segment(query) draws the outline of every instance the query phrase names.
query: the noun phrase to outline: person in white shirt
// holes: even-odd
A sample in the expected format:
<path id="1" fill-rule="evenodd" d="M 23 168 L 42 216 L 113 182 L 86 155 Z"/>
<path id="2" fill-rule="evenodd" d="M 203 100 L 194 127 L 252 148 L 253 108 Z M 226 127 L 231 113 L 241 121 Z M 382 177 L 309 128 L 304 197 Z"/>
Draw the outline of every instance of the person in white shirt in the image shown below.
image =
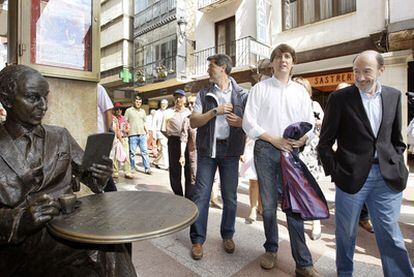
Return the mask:
<path id="1" fill-rule="evenodd" d="M 151 109 L 149 115 L 147 115 L 146 120 L 147 127 L 148 131 L 148 150 L 150 150 L 152 154 L 153 157 L 156 157 L 158 155 L 158 151 L 156 143 L 156 136 L 155 117 L 156 111 L 155 109 Z"/>
<path id="2" fill-rule="evenodd" d="M 168 170 L 169 165 L 168 148 L 168 140 L 161 131 L 166 116 L 169 111 L 167 110 L 168 104 L 168 100 L 163 98 L 160 102 L 160 109 L 157 110 L 154 116 L 154 120 L 153 124 L 155 127 L 155 134 L 158 147 L 158 155 L 156 159 L 154 159 L 153 163 L 155 167 L 161 169 Z"/>
<path id="3" fill-rule="evenodd" d="M 112 121 L 112 111 L 114 107 L 112 102 L 105 89 L 102 85 L 98 84 L 97 87 L 97 108 L 98 110 L 97 115 L 98 133 L 108 132 L 110 127 L 111 127 Z"/>
<path id="4" fill-rule="evenodd" d="M 258 83 L 252 88 L 248 98 L 243 119 L 243 129 L 249 137 L 255 140 L 254 155 L 255 167 L 257 172 L 260 192 L 263 208 L 263 218 L 266 240 L 264 247 L 266 252 L 260 259 L 261 268 L 270 269 L 275 266 L 278 248 L 278 236 L 276 212 L 277 208 L 278 192 L 281 188 L 281 174 L 280 159 L 281 151 L 289 152 L 304 145 L 312 132 L 312 130 L 298 140 L 286 139 L 282 137 L 285 128 L 294 123 L 304 121 L 313 124 L 314 120 L 310 97 L 303 86 L 291 80 L 291 73 L 296 57 L 294 49 L 286 44 L 281 44 L 272 51 L 270 60 L 274 73 L 273 77 Z M 304 224 L 299 214 L 288 212 L 286 213 L 292 253 L 296 266 L 296 276 L 319 276 L 318 272 L 314 269 L 311 254 L 305 242 Z"/>
<path id="5" fill-rule="evenodd" d="M 110 131 L 112 125 L 112 121 L 113 113 L 112 113 L 114 106 L 105 88 L 101 85 L 97 83 L 97 133 L 102 133 Z M 107 192 L 113 191 L 117 191 L 116 185 L 114 181 L 112 175 L 109 179 L 104 191 Z"/>

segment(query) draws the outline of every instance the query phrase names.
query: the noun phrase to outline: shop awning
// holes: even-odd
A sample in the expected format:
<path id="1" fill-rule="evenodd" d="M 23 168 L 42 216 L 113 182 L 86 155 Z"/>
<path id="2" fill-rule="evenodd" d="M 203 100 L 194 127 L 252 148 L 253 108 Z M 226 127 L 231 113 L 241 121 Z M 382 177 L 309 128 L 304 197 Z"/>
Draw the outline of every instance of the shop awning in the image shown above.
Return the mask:
<path id="1" fill-rule="evenodd" d="M 158 82 L 144 85 L 144 86 L 135 87 L 134 90 L 138 92 L 143 93 L 151 91 L 164 89 L 178 85 L 180 85 L 188 83 L 189 81 L 182 80 L 180 79 L 173 78 L 160 82 Z"/>

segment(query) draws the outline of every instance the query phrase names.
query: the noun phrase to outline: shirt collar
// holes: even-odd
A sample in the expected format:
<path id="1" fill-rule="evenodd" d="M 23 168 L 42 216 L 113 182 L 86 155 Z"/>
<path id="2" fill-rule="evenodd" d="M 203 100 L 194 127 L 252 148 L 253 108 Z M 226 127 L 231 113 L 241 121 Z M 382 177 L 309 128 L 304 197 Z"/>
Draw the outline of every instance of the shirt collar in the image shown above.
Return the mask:
<path id="1" fill-rule="evenodd" d="M 227 89 L 226 87 L 226 89 L 222 91 L 218 85 L 214 83 L 214 87 L 215 91 L 221 91 L 226 93 L 230 91 L 231 91 L 232 87 L 232 83 L 230 79 L 228 79 L 229 81 L 229 85 Z"/>
<path id="2" fill-rule="evenodd" d="M 41 126 L 43 125 L 37 125 L 32 129 L 30 130 L 23 126 L 23 125 L 18 124 L 14 125 L 11 129 L 10 127 L 8 128 L 9 125 L 5 124 L 7 125 L 5 126 L 7 131 L 14 140 L 19 138 L 26 134 L 30 136 L 34 135 L 38 137 L 43 138 L 45 137 L 45 132 L 43 127 Z"/>
<path id="3" fill-rule="evenodd" d="M 382 87 L 381 83 L 378 80 L 376 83 L 376 90 L 374 94 L 374 97 L 376 97 L 380 95 L 381 95 Z M 358 88 L 360 95 L 364 97 L 368 97 L 368 95 L 363 91 L 362 91 Z"/>
<path id="4" fill-rule="evenodd" d="M 290 77 L 286 86 L 285 84 L 284 84 L 279 80 L 274 76 L 276 75 L 272 75 L 271 79 L 272 79 L 275 84 L 279 87 L 289 86 L 293 83 L 294 83 Z"/>

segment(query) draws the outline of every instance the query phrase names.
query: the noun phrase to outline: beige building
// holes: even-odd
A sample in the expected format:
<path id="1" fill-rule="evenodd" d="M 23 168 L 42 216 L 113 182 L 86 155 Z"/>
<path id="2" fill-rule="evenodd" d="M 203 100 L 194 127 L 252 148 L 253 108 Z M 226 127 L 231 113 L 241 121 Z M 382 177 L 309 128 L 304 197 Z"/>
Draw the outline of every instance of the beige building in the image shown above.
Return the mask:
<path id="1" fill-rule="evenodd" d="M 229 55 L 233 59 L 234 67 L 232 71 L 232 75 L 238 83 L 242 83 L 247 88 L 251 87 L 252 83 L 256 82 L 261 61 L 269 57 L 270 53 L 271 38 L 270 34 L 271 22 L 271 3 L 266 0 L 259 0 L 255 1 L 245 0 L 199 0 L 196 15 L 196 50 L 191 56 L 190 70 L 194 81 L 193 90 L 197 91 L 198 89 L 207 84 L 207 57 L 216 53 L 224 53 Z"/>
<path id="2" fill-rule="evenodd" d="M 157 108 L 159 100 L 162 98 L 170 99 L 174 90 L 178 88 L 185 88 L 185 85 L 190 81 L 188 69 L 188 58 L 194 47 L 194 32 L 195 12 L 197 0 L 135 0 L 134 38 L 135 82 L 134 90 L 142 94 L 144 101 L 148 103 L 151 108 Z"/>
<path id="3" fill-rule="evenodd" d="M 127 104 L 132 96 L 132 93 L 129 91 L 133 85 L 133 39 L 133 35 L 134 0 L 101 0 L 101 78 L 100 83 L 105 87 L 112 98 Z"/>
<path id="4" fill-rule="evenodd" d="M 270 50 L 280 43 L 286 43 L 297 49 L 298 63 L 294 69 L 294 74 L 308 78 L 312 84 L 315 98 L 324 106 L 329 95 L 340 82 L 353 82 L 352 69 L 352 61 L 356 54 L 364 50 L 373 49 L 383 53 L 387 68 L 382 79 L 383 83 L 397 88 L 404 92 L 414 90 L 414 65 L 413 60 L 414 38 L 414 2 L 401 0 L 322 0 L 318 1 L 308 0 L 258 0 L 254 1 L 242 0 L 198 0 L 198 6 L 196 28 L 196 49 L 190 67 L 192 78 L 196 80 L 193 88 L 198 89 L 205 83 L 207 64 L 205 60 L 210 54 L 222 52 L 230 55 L 234 59 L 235 67 L 232 74 L 238 82 L 243 83 L 248 87 L 254 84 L 258 65 L 263 57 L 269 57 Z M 404 113 L 407 114 L 407 104 L 404 98 Z"/>

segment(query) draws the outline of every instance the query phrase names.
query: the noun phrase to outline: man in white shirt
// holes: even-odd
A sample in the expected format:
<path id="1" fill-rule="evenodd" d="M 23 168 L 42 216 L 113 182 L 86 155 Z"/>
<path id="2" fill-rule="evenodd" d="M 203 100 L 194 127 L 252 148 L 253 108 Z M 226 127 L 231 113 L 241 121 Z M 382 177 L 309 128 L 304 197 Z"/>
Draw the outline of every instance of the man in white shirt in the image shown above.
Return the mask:
<path id="1" fill-rule="evenodd" d="M 155 126 L 155 132 L 157 143 L 159 150 L 157 158 L 153 162 L 156 168 L 167 170 L 169 166 L 168 147 L 168 140 L 161 131 L 164 120 L 166 116 L 169 111 L 167 110 L 168 104 L 168 100 L 163 98 L 160 102 L 160 108 L 156 112 L 153 120 L 156 121 L 152 124 Z"/>
<path id="2" fill-rule="evenodd" d="M 290 124 L 302 121 L 314 124 L 314 118 L 311 105 L 311 99 L 303 86 L 291 80 L 291 73 L 296 57 L 294 49 L 286 44 L 281 44 L 273 50 L 270 60 L 273 70 L 274 76 L 255 85 L 250 92 L 243 119 L 243 128 L 247 135 L 255 140 L 254 157 L 263 207 L 263 218 L 266 240 L 264 247 L 266 252 L 261 258 L 260 264 L 263 269 L 270 269 L 275 266 L 278 248 L 278 237 L 276 213 L 278 198 L 278 192 L 281 188 L 281 175 L 280 158 L 281 152 L 289 152 L 304 145 L 308 137 L 304 136 L 298 140 L 283 139 L 283 132 Z M 296 265 L 296 276 L 319 276 L 313 265 L 311 254 L 305 242 L 304 229 L 304 224 L 299 214 L 286 212 L 292 252 Z"/>
<path id="3" fill-rule="evenodd" d="M 97 115 L 98 133 L 108 132 L 109 128 L 111 127 L 112 121 L 112 111 L 114 106 L 105 89 L 102 85 L 98 84 L 97 87 L 97 108 L 98 110 Z"/>
<path id="4" fill-rule="evenodd" d="M 114 106 L 105 88 L 101 85 L 97 83 L 97 133 L 102 133 L 110 131 L 112 124 L 112 118 L 113 114 L 112 113 Z M 117 191 L 116 185 L 114 181 L 112 175 L 108 181 L 107 185 L 104 190 L 106 192 Z"/>

